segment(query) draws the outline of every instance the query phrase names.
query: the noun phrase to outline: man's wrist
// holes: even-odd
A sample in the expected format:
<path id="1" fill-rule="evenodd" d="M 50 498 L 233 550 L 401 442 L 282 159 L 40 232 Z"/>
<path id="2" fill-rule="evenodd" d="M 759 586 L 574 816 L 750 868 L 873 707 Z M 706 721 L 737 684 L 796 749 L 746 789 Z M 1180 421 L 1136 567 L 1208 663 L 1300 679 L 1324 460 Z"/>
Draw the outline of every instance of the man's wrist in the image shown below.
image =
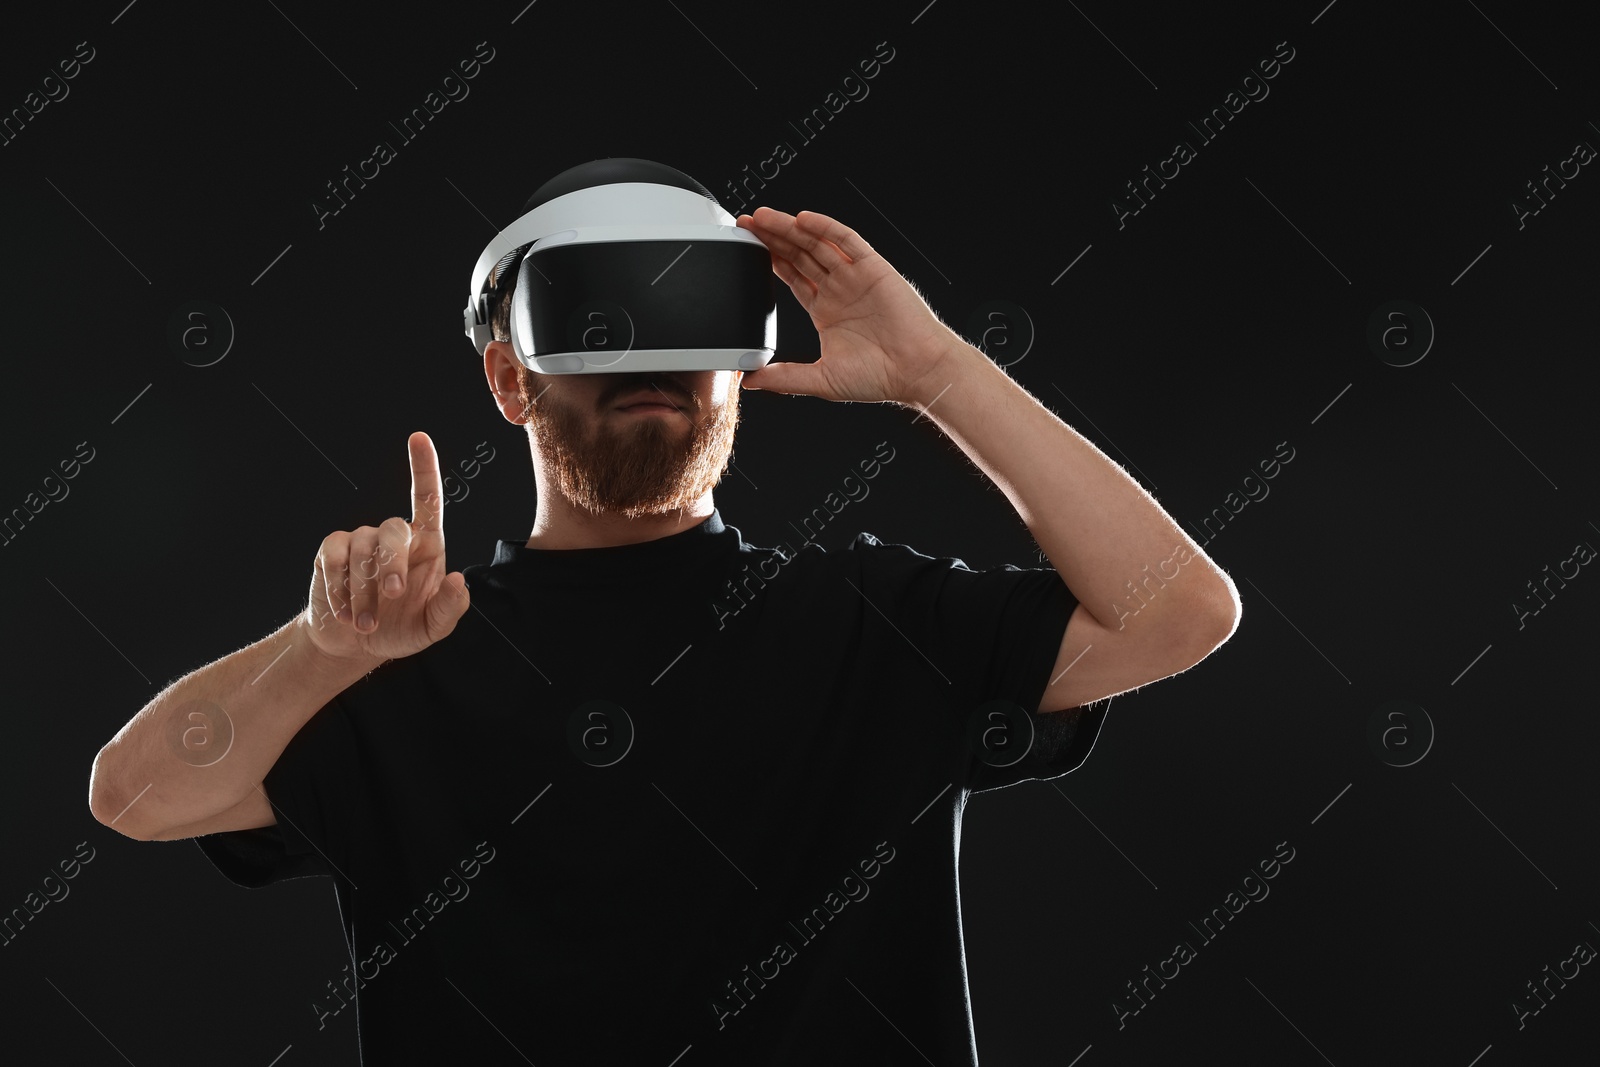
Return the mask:
<path id="1" fill-rule="evenodd" d="M 321 625 L 344 625 L 335 619 L 312 620 L 308 610 L 297 616 L 293 625 L 292 640 L 297 652 L 311 671 L 326 678 L 349 684 L 389 661 L 382 658 L 360 652 L 347 656 L 333 655 L 317 645 L 311 634 L 312 628 Z"/>
<path id="2" fill-rule="evenodd" d="M 942 353 L 932 368 L 908 387 L 907 394 L 899 398 L 897 402 L 906 407 L 924 411 L 937 400 L 942 393 L 970 370 L 972 358 L 986 359 L 981 352 L 952 332 L 943 345 Z"/>

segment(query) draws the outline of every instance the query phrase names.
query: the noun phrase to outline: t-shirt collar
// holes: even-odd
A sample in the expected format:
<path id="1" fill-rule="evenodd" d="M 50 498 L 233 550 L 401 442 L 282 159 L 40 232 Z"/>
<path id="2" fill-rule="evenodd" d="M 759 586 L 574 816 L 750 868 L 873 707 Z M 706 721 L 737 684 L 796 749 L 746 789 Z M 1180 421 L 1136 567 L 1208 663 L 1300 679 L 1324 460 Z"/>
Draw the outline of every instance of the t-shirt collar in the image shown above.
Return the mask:
<path id="1" fill-rule="evenodd" d="M 567 549 L 541 549 L 528 547 L 525 539 L 500 539 L 496 540 L 491 569 L 507 568 L 515 572 L 519 579 L 542 581 L 570 581 L 580 584 L 602 584 L 619 581 L 641 581 L 678 571 L 721 546 L 737 550 L 737 532 L 723 523 L 719 510 L 714 509 L 710 516 L 697 525 L 671 535 L 629 545 Z"/>

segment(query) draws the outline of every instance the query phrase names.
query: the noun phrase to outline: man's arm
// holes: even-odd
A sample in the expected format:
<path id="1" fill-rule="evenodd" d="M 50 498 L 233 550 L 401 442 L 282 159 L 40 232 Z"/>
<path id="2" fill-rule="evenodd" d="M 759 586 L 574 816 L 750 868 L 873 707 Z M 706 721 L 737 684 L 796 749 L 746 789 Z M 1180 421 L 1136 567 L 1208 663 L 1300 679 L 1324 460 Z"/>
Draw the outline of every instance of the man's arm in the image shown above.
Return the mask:
<path id="1" fill-rule="evenodd" d="M 854 402 L 892 402 L 924 411 L 1005 494 L 1079 603 L 1067 626 L 1056 669 L 1039 710 L 1074 708 L 1187 669 L 1232 635 L 1241 613 L 1237 591 L 1231 581 L 1132 478 L 936 317 L 922 296 L 855 231 L 829 216 L 806 210 L 795 216 L 765 206 L 736 220 L 770 249 L 774 272 L 789 288 L 818 329 L 820 356 L 815 363 L 776 362 L 742 376 L 742 387 Z"/>
<path id="2" fill-rule="evenodd" d="M 98 753 L 91 768 L 90 809 L 97 821 L 135 840 L 169 840 L 227 830 L 272 825 L 277 819 L 259 785 L 295 734 L 328 702 L 383 662 L 374 657 L 337 662 L 320 652 L 307 636 L 308 612 L 302 613 L 270 635 L 184 676 L 146 705 Z M 201 755 L 194 744 L 226 744 L 221 756 Z"/>
<path id="3" fill-rule="evenodd" d="M 1236 587 L 1130 475 L 1081 435 L 1059 419 L 978 350 L 952 333 L 944 357 L 898 403 L 925 412 L 1002 491 L 1077 600 L 1039 712 L 1075 708 L 1180 672 L 1197 663 L 1232 635 L 1242 612 Z"/>

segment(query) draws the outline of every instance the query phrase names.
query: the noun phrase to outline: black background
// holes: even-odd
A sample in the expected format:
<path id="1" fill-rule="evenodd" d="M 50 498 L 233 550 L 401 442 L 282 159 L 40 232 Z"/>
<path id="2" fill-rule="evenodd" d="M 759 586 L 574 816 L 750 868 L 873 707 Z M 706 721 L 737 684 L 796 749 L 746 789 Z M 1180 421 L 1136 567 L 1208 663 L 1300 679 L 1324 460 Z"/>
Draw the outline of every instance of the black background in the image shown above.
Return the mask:
<path id="1" fill-rule="evenodd" d="M 408 433 L 426 429 L 450 471 L 486 440 L 496 452 L 448 515 L 452 568 L 488 560 L 495 538 L 524 538 L 536 506 L 524 432 L 499 417 L 460 321 L 473 261 L 546 177 L 600 155 L 642 156 L 683 168 L 717 192 L 785 140 L 797 150 L 759 202 L 828 213 L 857 229 L 959 330 L 990 300 L 1026 310 L 990 352 L 1035 396 L 1131 472 L 1236 581 L 1245 609 L 1238 633 L 1198 668 L 1117 699 L 1092 758 L 1073 776 L 973 798 L 963 831 L 963 908 L 978 1044 L 985 1065 L 1560 1063 L 1591 1047 L 1600 981 L 1588 966 L 1520 1029 L 1511 1002 L 1583 941 L 1600 945 L 1591 664 L 1600 582 L 1585 568 L 1519 628 L 1513 604 L 1582 542 L 1600 546 L 1589 387 L 1600 183 L 1588 165 L 1520 226 L 1511 202 L 1581 141 L 1600 145 L 1592 35 L 1560 4 L 1114 5 L 579 3 L 456 5 L 155 4 L 112 1 L 10 16 L 0 47 L 0 109 L 11 110 L 84 40 L 96 55 L 0 154 L 5 274 L 4 513 L 21 506 L 83 441 L 95 451 L 69 489 L 0 546 L 7 623 L 0 910 L 15 907 L 83 840 L 96 857 L 0 954 L 5 1046 L 41 1063 L 353 1064 L 353 1018 L 316 1032 L 308 1003 L 342 959 L 330 882 L 309 878 L 254 893 L 230 886 L 190 842 L 136 843 L 95 822 L 86 801 L 95 751 L 169 682 L 276 629 L 302 606 L 321 538 L 409 511 Z M 746 393 L 735 462 L 716 503 L 751 543 L 774 544 L 885 439 L 899 455 L 822 543 L 840 549 L 860 529 L 977 567 L 1041 562 L 1009 503 L 930 422 L 905 408 Z M 1141 1012 L 1116 1023 L 1125 984 L 1156 964 L 1281 841 L 1295 860 Z M 1422 306 L 1438 335 L 1417 363 L 1369 347 L 1369 317 L 1394 299 Z M 1210 145 L 1188 129 L 1285 40 L 1295 55 Z M 389 129 L 485 40 L 495 58 L 407 145 Z M 790 129 L 882 43 L 895 55 L 811 143 Z M 1198 156 L 1120 228 L 1111 202 L 1181 138 Z M 320 229 L 312 203 L 384 139 L 397 157 Z M 1283 441 L 1295 458 L 1214 537 L 1197 527 Z M 1414 764 L 1390 767 L 1367 738 L 1373 711 L 1393 699 L 1427 710 L 1403 723 Z M 224 307 L 237 336 L 219 361 L 220 321 L 175 349 L 168 324 L 192 300 Z M 780 357 L 814 359 L 816 330 L 780 287 Z"/>

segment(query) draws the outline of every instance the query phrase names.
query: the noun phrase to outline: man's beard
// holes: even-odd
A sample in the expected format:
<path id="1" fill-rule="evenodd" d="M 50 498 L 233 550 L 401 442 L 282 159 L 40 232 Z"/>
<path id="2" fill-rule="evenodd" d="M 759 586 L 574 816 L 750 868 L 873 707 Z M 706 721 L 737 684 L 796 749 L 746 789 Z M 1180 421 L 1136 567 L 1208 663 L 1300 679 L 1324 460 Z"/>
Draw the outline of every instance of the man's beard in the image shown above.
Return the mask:
<path id="1" fill-rule="evenodd" d="M 690 412 L 613 417 L 609 409 L 598 415 L 577 411 L 549 391 L 541 400 L 531 395 L 537 380 L 525 373 L 522 390 L 539 452 L 555 482 L 554 488 L 576 507 L 595 513 L 614 513 L 633 519 L 689 508 L 720 481 L 728 466 L 740 412 L 737 380 L 722 405 L 707 405 L 708 414 L 685 430 L 684 423 L 693 422 Z"/>

